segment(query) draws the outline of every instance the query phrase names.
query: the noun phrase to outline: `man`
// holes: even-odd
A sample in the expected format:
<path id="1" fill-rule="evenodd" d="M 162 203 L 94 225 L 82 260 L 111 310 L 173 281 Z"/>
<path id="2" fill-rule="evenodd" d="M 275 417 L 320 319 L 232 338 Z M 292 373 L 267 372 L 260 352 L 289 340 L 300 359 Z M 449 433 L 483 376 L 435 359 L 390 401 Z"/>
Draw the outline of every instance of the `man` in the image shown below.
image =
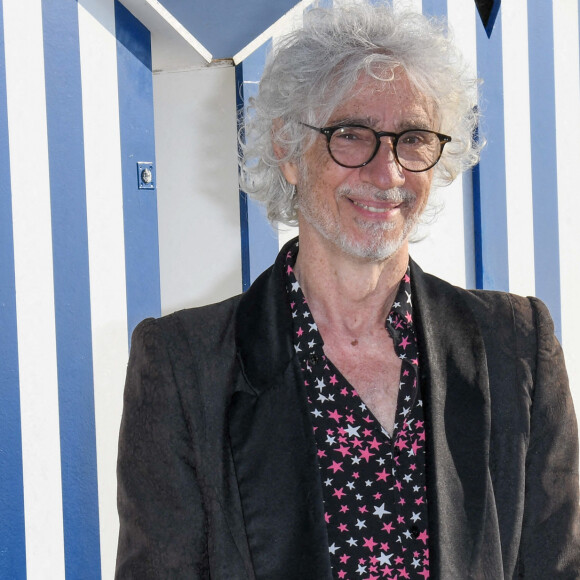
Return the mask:
<path id="1" fill-rule="evenodd" d="M 299 222 L 300 242 L 292 241 L 245 295 L 214 305 L 144 322 L 135 330 L 128 372 L 119 453 L 119 510 L 121 521 L 117 578 L 308 579 L 497 578 L 580 578 L 577 432 L 562 355 L 546 308 L 539 301 L 500 293 L 461 290 L 424 273 L 408 257 L 408 238 L 427 204 L 432 185 L 449 181 L 477 160 L 478 145 L 472 138 L 476 122 L 474 82 L 466 78 L 460 59 L 442 31 L 419 15 L 395 13 L 386 5 L 352 5 L 307 13 L 304 28 L 285 39 L 266 67 L 248 130 L 241 171 L 244 188 L 266 204 L 271 221 Z"/>

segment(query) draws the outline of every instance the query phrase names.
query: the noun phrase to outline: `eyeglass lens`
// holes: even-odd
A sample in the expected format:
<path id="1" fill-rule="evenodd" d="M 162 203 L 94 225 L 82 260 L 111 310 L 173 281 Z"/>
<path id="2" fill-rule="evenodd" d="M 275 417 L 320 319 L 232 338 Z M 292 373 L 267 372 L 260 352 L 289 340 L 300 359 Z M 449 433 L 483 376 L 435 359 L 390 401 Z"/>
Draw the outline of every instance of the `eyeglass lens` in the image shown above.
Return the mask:
<path id="1" fill-rule="evenodd" d="M 380 143 L 380 139 L 370 128 L 356 127 L 341 127 L 333 133 L 329 142 L 329 149 L 332 156 L 339 164 L 350 167 L 362 166 L 372 159 Z M 437 162 L 440 156 L 442 147 L 438 135 L 433 132 L 425 130 L 411 130 L 400 134 L 396 144 L 396 156 L 401 166 L 410 171 L 422 171 L 430 168 Z"/>

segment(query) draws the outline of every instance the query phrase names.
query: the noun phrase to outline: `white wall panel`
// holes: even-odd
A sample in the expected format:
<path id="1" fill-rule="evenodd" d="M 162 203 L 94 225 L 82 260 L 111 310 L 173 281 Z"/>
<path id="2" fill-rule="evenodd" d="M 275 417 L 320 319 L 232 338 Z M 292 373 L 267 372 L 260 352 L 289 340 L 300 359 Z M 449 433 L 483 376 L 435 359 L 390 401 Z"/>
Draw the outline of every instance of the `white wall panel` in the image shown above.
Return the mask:
<path id="1" fill-rule="evenodd" d="M 535 295 L 533 211 L 531 157 L 528 45 L 527 0 L 515 0 L 505 4 L 502 9 L 503 76 L 504 90 L 504 126 L 505 130 L 507 210 L 508 232 L 509 277 L 510 291 L 522 295 Z"/>
<path id="2" fill-rule="evenodd" d="M 235 71 L 233 66 L 218 66 L 188 71 L 159 73 L 154 75 L 156 150 L 158 177 L 159 250 L 160 256 L 162 311 L 168 313 L 185 307 L 211 303 L 241 292 L 240 218 L 237 173 L 236 109 L 235 94 Z"/>
<path id="3" fill-rule="evenodd" d="M 31 580 L 64 577 L 64 553 L 58 397 L 50 197 L 46 111 L 44 95 L 44 63 L 41 2 L 36 0 L 24 3 L 19 0 L 4 0 L 4 11 L 8 124 L 10 135 L 10 169 L 11 173 L 16 296 L 18 333 L 23 469 L 27 564 L 27 577 Z"/>
<path id="4" fill-rule="evenodd" d="M 578 180 L 578 166 L 580 161 L 580 78 L 578 16 L 578 3 L 574 0 L 558 0 L 553 2 L 554 34 L 554 61 L 555 75 L 557 168 L 558 176 L 557 184 L 558 194 L 562 319 L 562 341 L 577 412 L 580 415 L 580 340 L 578 330 L 580 326 L 580 307 L 578 299 L 578 291 L 580 287 L 580 229 L 578 223 L 580 212 L 580 200 Z"/>

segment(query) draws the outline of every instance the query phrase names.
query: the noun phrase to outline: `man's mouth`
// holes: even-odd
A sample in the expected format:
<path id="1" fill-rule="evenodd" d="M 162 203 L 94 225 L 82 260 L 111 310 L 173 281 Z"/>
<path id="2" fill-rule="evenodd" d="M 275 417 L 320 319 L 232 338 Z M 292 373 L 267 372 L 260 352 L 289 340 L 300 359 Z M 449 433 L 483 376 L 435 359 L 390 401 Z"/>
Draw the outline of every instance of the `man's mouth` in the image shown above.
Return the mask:
<path id="1" fill-rule="evenodd" d="M 385 213 L 392 210 L 396 208 L 400 204 L 394 205 L 387 207 L 379 207 L 367 205 L 361 202 L 357 201 L 351 199 L 350 201 L 355 205 L 362 208 L 367 211 L 374 213 Z"/>

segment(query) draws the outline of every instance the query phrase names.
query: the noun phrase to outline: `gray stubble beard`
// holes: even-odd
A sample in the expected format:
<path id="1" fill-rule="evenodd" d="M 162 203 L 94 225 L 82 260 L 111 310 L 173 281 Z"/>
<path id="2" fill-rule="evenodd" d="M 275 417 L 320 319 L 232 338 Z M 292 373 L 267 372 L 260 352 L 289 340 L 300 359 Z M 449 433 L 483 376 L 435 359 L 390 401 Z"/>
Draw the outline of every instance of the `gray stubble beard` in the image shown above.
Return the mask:
<path id="1" fill-rule="evenodd" d="M 357 222 L 360 228 L 372 233 L 376 232 L 370 244 L 352 240 L 329 215 L 320 211 L 320 207 L 308 201 L 304 204 L 304 197 L 298 194 L 298 209 L 305 220 L 312 226 L 326 239 L 334 243 L 347 255 L 373 262 L 386 260 L 392 256 L 400 249 L 415 227 L 420 216 L 418 211 L 406 218 L 403 229 L 397 238 L 384 240 L 382 234 L 394 228 L 394 224 L 390 222 L 375 223 L 362 220 Z M 358 193 L 364 193 L 369 198 L 368 192 L 372 192 L 370 197 L 380 201 L 388 201 L 407 204 L 413 206 L 416 202 L 416 194 L 404 188 L 394 188 L 387 190 L 379 190 L 367 187 L 358 188 Z M 357 198 L 357 189 L 347 186 L 342 186 L 337 191 L 338 197 L 352 197 Z M 313 196 L 307 196 L 306 200 L 312 200 Z"/>

